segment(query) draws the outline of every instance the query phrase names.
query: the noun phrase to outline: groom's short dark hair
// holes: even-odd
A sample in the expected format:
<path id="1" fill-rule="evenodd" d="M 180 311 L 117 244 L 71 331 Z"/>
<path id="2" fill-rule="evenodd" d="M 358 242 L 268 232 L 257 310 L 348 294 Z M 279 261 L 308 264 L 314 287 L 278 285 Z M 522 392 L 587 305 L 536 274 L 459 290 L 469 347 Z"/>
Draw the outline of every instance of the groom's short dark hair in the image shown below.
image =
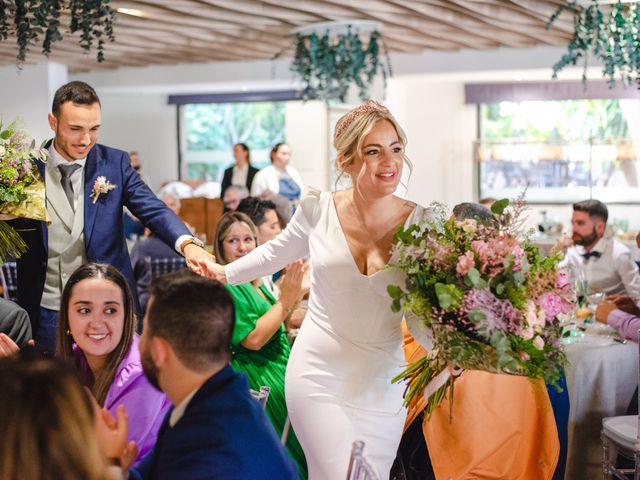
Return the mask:
<path id="1" fill-rule="evenodd" d="M 57 117 L 63 104 L 67 102 L 83 105 L 92 105 L 96 103 L 101 104 L 98 95 L 92 87 L 86 83 L 81 81 L 72 81 L 59 88 L 55 93 L 52 105 L 52 113 Z"/>

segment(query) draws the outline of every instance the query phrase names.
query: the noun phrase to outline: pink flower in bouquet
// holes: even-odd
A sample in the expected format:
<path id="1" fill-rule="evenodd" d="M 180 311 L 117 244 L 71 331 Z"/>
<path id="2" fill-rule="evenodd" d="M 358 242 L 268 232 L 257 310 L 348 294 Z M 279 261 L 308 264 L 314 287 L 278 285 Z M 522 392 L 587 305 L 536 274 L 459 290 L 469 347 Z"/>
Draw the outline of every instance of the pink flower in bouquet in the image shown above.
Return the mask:
<path id="1" fill-rule="evenodd" d="M 520 312 L 514 308 L 511 302 L 506 299 L 499 299 L 487 288 L 470 290 L 465 296 L 463 301 L 461 310 L 466 312 L 475 311 L 483 314 L 483 319 L 476 322 L 476 330 L 490 333 L 497 330 L 504 331 L 513 331 L 517 322 L 520 317 Z"/>
<path id="2" fill-rule="evenodd" d="M 532 339 L 535 333 L 533 327 L 528 327 L 526 328 L 522 328 L 518 333 L 519 336 L 525 340 L 529 340 Z"/>
<path id="3" fill-rule="evenodd" d="M 559 314 L 564 314 L 569 312 L 572 308 L 571 304 L 558 295 L 552 292 L 544 292 L 538 299 L 538 304 L 545 314 L 547 318 L 551 320 Z"/>
<path id="4" fill-rule="evenodd" d="M 483 266 L 487 264 L 489 257 L 490 252 L 489 249 L 489 245 L 483 240 L 473 240 L 471 244 L 472 251 L 477 255 L 479 260 Z"/>
<path id="5" fill-rule="evenodd" d="M 513 270 L 516 271 L 520 271 L 522 267 L 522 260 L 525 254 L 524 250 L 520 245 L 516 245 L 511 249 L 511 253 L 514 257 L 514 263 Z"/>
<path id="6" fill-rule="evenodd" d="M 569 275 L 566 273 L 568 272 L 560 271 L 558 272 L 557 273 L 556 284 L 556 288 L 560 290 L 569 290 L 570 288 L 570 282 Z"/>
<path id="7" fill-rule="evenodd" d="M 475 265 L 474 253 L 471 251 L 467 251 L 464 255 L 460 256 L 456 268 L 456 272 L 461 276 L 466 275 Z"/>
<path id="8" fill-rule="evenodd" d="M 520 359 L 524 361 L 526 361 L 530 360 L 530 355 L 523 351 L 520 351 L 519 354 Z"/>

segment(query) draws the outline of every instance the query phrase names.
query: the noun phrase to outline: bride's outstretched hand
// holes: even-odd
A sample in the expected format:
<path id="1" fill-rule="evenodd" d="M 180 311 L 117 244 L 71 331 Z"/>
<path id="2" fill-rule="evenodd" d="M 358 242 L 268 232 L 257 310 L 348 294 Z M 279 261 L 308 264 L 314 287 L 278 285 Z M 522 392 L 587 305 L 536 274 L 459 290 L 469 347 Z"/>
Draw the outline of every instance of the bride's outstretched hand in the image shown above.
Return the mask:
<path id="1" fill-rule="evenodd" d="M 227 281 L 225 271 L 225 267 L 217 263 L 215 257 L 211 255 L 211 256 L 200 263 L 200 269 L 199 274 L 206 277 L 220 282 L 226 285 Z"/>

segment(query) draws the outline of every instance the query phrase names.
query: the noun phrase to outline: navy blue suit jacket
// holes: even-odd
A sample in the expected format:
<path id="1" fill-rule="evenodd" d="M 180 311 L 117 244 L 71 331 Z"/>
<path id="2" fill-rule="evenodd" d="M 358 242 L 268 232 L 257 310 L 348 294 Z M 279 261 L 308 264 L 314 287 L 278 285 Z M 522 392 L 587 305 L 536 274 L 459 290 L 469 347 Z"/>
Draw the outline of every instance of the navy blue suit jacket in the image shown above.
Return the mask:
<path id="1" fill-rule="evenodd" d="M 88 154 L 84 171 L 84 242 L 87 261 L 113 264 L 126 278 L 136 299 L 135 284 L 123 230 L 123 206 L 125 206 L 161 239 L 173 247 L 180 235 L 192 235 L 183 223 L 149 188 L 131 166 L 127 152 L 96 144 Z M 18 276 L 18 303 L 28 312 L 34 327 L 39 315 L 39 309 L 45 281 L 47 262 L 48 238 L 46 223 L 29 219 L 17 219 L 9 222 L 23 238 L 29 250 L 17 260 Z M 100 175 L 117 187 L 106 194 L 101 194 L 95 204 L 91 198 L 94 183 Z M 45 180 L 45 164 L 37 161 L 41 175 Z"/>
<path id="2" fill-rule="evenodd" d="M 295 465 L 278 439 L 273 428 L 259 403 L 250 396 L 247 378 L 228 366 L 207 380 L 190 401 L 181 419 L 171 428 L 168 423 L 171 411 L 167 415 L 158 435 L 156 446 L 130 473 L 130 479 L 141 480 L 251 480 L 260 479 L 293 480 L 298 478 Z"/>

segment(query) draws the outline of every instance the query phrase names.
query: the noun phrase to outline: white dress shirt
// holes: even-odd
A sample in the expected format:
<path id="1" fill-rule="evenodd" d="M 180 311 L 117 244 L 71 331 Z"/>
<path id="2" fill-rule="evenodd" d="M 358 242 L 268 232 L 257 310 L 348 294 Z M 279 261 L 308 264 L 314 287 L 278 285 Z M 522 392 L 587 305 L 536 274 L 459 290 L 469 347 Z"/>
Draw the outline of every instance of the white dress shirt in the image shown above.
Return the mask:
<path id="1" fill-rule="evenodd" d="M 603 237 L 599 240 L 591 251 L 600 253 L 599 257 L 592 256 L 587 259 L 583 256 L 586 252 L 583 246 L 573 246 L 567 250 L 565 258 L 561 264 L 574 269 L 583 269 L 590 293 L 604 292 L 608 295 L 628 295 L 640 306 L 640 275 L 639 270 L 628 248 L 616 239 Z"/>
<path id="2" fill-rule="evenodd" d="M 172 427 L 181 419 L 188 405 L 192 399 L 201 387 L 200 386 L 194 390 L 182 400 L 179 405 L 176 406 L 171 413 L 169 420 L 169 426 Z"/>
<path id="3" fill-rule="evenodd" d="M 231 185 L 237 186 L 246 187 L 248 174 L 249 170 L 249 166 L 248 164 L 241 167 L 235 165 L 232 170 Z"/>
<path id="4" fill-rule="evenodd" d="M 59 165 L 77 164 L 81 166 L 81 168 L 75 170 L 70 176 L 73 192 L 74 201 L 73 206 L 74 211 L 76 210 L 78 197 L 84 190 L 83 180 L 84 176 L 84 169 L 86 162 L 86 158 L 70 161 L 66 160 L 55 148 L 55 138 L 49 149 L 49 157 L 57 171 Z"/>

